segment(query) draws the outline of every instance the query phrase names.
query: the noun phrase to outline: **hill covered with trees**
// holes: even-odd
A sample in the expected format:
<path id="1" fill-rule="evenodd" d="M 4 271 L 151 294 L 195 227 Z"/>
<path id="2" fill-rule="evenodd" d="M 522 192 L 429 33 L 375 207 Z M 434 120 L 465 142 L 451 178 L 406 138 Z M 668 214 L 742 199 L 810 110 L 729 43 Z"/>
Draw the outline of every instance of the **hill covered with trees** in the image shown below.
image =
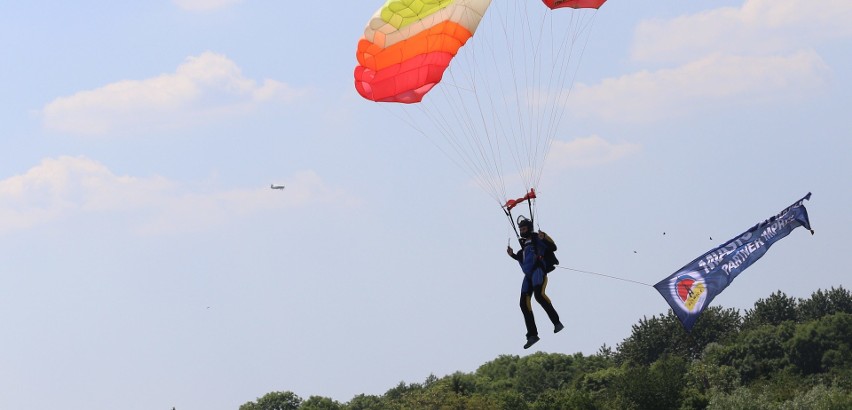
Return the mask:
<path id="1" fill-rule="evenodd" d="M 806 299 L 791 298 L 779 291 L 757 302 L 742 314 L 737 310 L 714 306 L 705 310 L 690 333 L 686 333 L 674 313 L 642 319 L 632 327 L 632 334 L 613 349 L 605 345 L 594 355 L 549 353 L 538 352 L 527 356 L 503 355 L 482 365 L 472 373 L 457 372 L 440 378 L 430 374 L 422 383 L 400 383 L 381 395 L 357 395 L 344 404 L 319 395 L 304 399 L 290 391 L 271 392 L 241 406 L 238 410 L 461 410 L 654 409 L 851 409 L 852 403 L 852 294 L 841 286 L 827 291 L 818 290 Z"/>

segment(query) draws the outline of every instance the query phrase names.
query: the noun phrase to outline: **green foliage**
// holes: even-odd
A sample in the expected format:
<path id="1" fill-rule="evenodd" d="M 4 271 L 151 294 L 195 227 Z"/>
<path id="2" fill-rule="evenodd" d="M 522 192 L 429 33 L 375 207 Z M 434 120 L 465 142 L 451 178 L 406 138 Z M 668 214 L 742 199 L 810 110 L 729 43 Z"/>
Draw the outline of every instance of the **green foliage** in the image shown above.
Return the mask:
<path id="1" fill-rule="evenodd" d="M 707 410 L 768 410 L 773 409 L 772 404 L 767 398 L 759 393 L 747 388 L 743 387 L 729 393 L 719 392 L 711 395 L 710 399 L 707 406 Z"/>
<path id="2" fill-rule="evenodd" d="M 486 363 L 481 366 L 476 370 L 475 374 L 484 385 L 481 390 L 492 391 L 501 391 L 514 388 L 515 377 L 519 360 L 519 356 L 513 355 L 502 355 L 494 360 Z"/>
<path id="3" fill-rule="evenodd" d="M 626 366 L 612 367 L 585 374 L 575 383 L 575 388 L 589 395 L 594 398 L 599 398 L 605 396 L 609 391 L 615 387 L 619 380 L 621 380 L 626 370 Z"/>
<path id="4" fill-rule="evenodd" d="M 792 336 L 795 330 L 793 322 L 786 321 L 777 326 L 764 325 L 752 330 L 742 332 L 735 342 L 708 352 L 708 357 L 717 364 L 730 366 L 738 370 L 744 382 L 749 382 L 772 374 L 785 368 L 790 364 L 787 355 L 786 343 Z"/>
<path id="5" fill-rule="evenodd" d="M 718 307 L 709 307 L 701 315 L 690 333 L 686 332 L 677 317 L 671 310 L 665 315 L 641 319 L 638 325 L 633 325 L 633 333 L 618 346 L 618 352 L 615 356 L 617 363 L 631 363 L 637 365 L 649 365 L 665 355 L 675 355 L 693 359 L 698 358 L 705 347 L 710 343 L 728 340 L 736 335 L 739 329 L 741 319 L 737 310 Z"/>
<path id="6" fill-rule="evenodd" d="M 800 325 L 796 330 L 794 335 L 789 342 L 790 354 L 790 360 L 805 374 L 811 374 L 829 371 L 834 368 L 852 367 L 852 353 L 850 349 L 852 342 L 852 315 L 845 313 L 837 313 L 817 320 Z"/>
<path id="7" fill-rule="evenodd" d="M 664 356 L 649 366 L 641 366 L 629 367 L 617 381 L 614 389 L 616 394 L 620 395 L 627 402 L 635 404 L 636 409 L 660 410 L 669 409 L 679 409 L 681 402 L 681 394 L 686 384 L 687 361 L 680 356 Z"/>
<path id="8" fill-rule="evenodd" d="M 383 410 L 387 408 L 384 404 L 384 400 L 378 396 L 361 394 L 356 396 L 349 402 L 343 406 L 343 409 L 350 410 Z"/>
<path id="9" fill-rule="evenodd" d="M 702 394 L 711 391 L 731 392 L 742 385 L 740 374 L 734 367 L 720 363 L 713 358 L 726 347 L 716 344 L 711 344 L 705 351 L 705 358 L 702 360 L 695 360 L 689 365 L 686 376 L 686 382 L 687 386 Z"/>
<path id="10" fill-rule="evenodd" d="M 852 394 L 849 390 L 821 385 L 817 385 L 807 390 L 799 391 L 786 400 L 775 400 L 763 390 L 759 389 L 740 388 L 730 393 L 719 392 L 713 395 L 708 404 L 707 410 L 797 410 L 802 409 L 843 410 L 852 408 Z"/>
<path id="11" fill-rule="evenodd" d="M 241 406 L 240 410 L 559 410 L 617 410 L 667 409 L 684 410 L 722 409 L 852 409 L 852 306 L 851 294 L 842 287 L 825 292 L 818 290 L 808 299 L 795 300 L 778 291 L 759 301 L 741 317 L 737 310 L 711 306 L 703 312 L 690 333 L 686 333 L 674 313 L 641 319 L 633 328 L 631 335 L 613 349 L 604 345 L 592 356 L 537 352 L 526 356 L 502 355 L 484 364 L 473 373 L 457 372 L 440 378 L 430 374 L 423 383 L 400 383 L 380 395 L 359 395 L 342 404 L 325 397 L 313 396 L 304 401 L 292 392 L 274 392 Z"/>
<path id="12" fill-rule="evenodd" d="M 557 390 L 553 389 L 547 391 L 538 397 L 529 407 L 530 410 L 561 410 L 565 409 L 580 410 L 593 410 L 597 408 L 588 394 L 572 389 L 566 389 Z"/>
<path id="13" fill-rule="evenodd" d="M 823 385 L 817 385 L 806 392 L 795 397 L 779 406 L 780 409 L 812 409 L 835 410 L 842 410 L 852 408 L 852 392 L 836 387 L 827 387 Z"/>
<path id="14" fill-rule="evenodd" d="M 317 396 L 311 396 L 300 405 L 299 410 L 339 410 L 343 409 L 342 405 L 336 401 L 329 398 Z"/>
<path id="15" fill-rule="evenodd" d="M 570 383 L 575 374 L 572 357 L 561 354 L 550 354 L 539 352 L 521 359 L 518 363 L 516 377 L 516 389 L 529 400 L 533 400 L 541 394 L 550 389 L 558 389 Z"/>
<path id="16" fill-rule="evenodd" d="M 298 410 L 303 400 L 297 395 L 289 391 L 284 392 L 271 392 L 258 399 L 257 402 L 249 402 L 240 406 L 239 410 Z"/>
<path id="17" fill-rule="evenodd" d="M 765 325 L 771 325 L 776 326 L 781 324 L 786 321 L 796 322 L 798 317 L 798 304 L 795 298 L 789 297 L 780 290 L 770 295 L 768 299 L 759 299 L 755 304 L 753 309 L 747 310 L 743 320 L 743 329 L 749 329 L 756 328 Z"/>
<path id="18" fill-rule="evenodd" d="M 497 400 L 498 406 L 497 408 L 501 410 L 528 410 L 529 407 L 525 398 L 518 392 L 514 390 L 505 390 L 495 394 Z"/>
<path id="19" fill-rule="evenodd" d="M 837 288 L 832 287 L 831 290 L 825 292 L 818 290 L 812 294 L 811 298 L 800 300 L 799 305 L 799 315 L 802 321 L 813 321 L 831 315 L 838 313 L 843 313 L 852 314 L 852 293 L 841 286 Z"/>

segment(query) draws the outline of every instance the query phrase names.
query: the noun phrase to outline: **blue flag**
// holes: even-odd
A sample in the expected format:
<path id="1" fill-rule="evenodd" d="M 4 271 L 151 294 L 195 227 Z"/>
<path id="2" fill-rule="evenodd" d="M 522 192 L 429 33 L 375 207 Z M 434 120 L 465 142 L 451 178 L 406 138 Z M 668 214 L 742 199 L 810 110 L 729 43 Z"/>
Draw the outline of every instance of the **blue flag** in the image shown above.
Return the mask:
<path id="1" fill-rule="evenodd" d="M 690 331 L 698 317 L 710 302 L 728 286 L 739 274 L 764 255 L 772 244 L 788 235 L 796 227 L 803 226 L 813 234 L 803 202 L 809 199 L 811 194 L 807 195 L 775 216 L 756 225 L 742 234 L 697 258 L 654 286 L 668 303 L 680 320 L 686 330 Z"/>

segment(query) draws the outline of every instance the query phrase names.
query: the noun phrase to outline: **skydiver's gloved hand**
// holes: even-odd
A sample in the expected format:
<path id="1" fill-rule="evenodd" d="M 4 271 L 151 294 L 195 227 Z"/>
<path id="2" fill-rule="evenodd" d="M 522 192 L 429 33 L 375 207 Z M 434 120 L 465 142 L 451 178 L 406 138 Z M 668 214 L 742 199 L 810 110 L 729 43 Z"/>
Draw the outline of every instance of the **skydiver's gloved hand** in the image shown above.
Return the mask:
<path id="1" fill-rule="evenodd" d="M 514 257 L 515 253 L 511 246 L 507 246 L 507 254 L 510 256 Z"/>
<path id="2" fill-rule="evenodd" d="M 545 239 L 546 235 L 543 231 L 539 231 L 538 234 L 539 238 L 543 240 Z"/>

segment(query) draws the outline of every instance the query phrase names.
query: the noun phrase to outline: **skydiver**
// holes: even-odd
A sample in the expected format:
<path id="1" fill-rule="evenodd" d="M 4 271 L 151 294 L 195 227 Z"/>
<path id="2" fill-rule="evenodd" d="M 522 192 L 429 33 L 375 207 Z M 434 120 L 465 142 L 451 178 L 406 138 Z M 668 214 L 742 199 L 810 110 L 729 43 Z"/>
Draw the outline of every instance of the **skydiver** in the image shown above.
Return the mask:
<path id="1" fill-rule="evenodd" d="M 532 309 L 531 299 L 534 295 L 536 301 L 541 305 L 554 325 L 554 334 L 560 331 L 565 327 L 560 321 L 558 315 L 545 291 L 547 283 L 547 272 L 552 271 L 554 267 L 548 263 L 545 253 L 556 251 L 555 242 L 546 234 L 540 231 L 535 234 L 531 220 L 525 218 L 518 222 L 519 234 L 521 236 L 522 248 L 515 253 L 511 246 L 507 246 L 507 254 L 519 263 L 524 274 L 521 288 L 520 305 L 527 331 L 526 336 L 527 341 L 523 349 L 528 348 L 540 340 Z"/>

